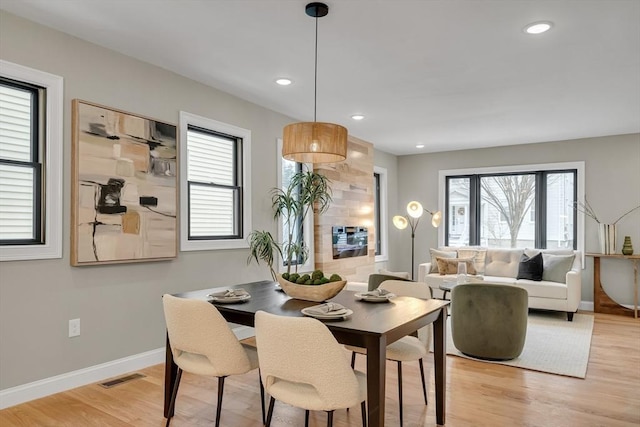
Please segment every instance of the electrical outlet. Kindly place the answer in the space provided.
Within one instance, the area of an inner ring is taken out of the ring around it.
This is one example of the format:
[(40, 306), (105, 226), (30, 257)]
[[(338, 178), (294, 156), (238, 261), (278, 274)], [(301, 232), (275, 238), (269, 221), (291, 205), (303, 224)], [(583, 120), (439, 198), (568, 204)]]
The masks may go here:
[(78, 317), (77, 319), (73, 319), (69, 320), (69, 331), (68, 336), (71, 337), (75, 337), (80, 335), (80, 320)]

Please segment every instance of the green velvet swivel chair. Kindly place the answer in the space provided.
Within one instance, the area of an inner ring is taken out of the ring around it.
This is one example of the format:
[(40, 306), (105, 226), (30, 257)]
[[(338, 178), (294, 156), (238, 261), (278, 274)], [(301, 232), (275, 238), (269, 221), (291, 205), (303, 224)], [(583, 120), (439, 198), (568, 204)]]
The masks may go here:
[(469, 283), (455, 286), (452, 290), (451, 323), (451, 332), (455, 347), (464, 354), (477, 358), (491, 360), (507, 360), (517, 358), (521, 353), (525, 342), (527, 326), (528, 306), (528, 294), (526, 290), (515, 286), (487, 283)]

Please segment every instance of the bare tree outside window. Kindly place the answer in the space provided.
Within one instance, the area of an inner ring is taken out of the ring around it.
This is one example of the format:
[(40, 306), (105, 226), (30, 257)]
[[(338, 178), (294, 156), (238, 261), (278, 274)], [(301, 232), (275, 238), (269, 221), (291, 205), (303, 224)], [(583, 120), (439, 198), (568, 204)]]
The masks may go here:
[(535, 200), (535, 175), (505, 175), (503, 176), (482, 177), (481, 182), (481, 194), (482, 200), (494, 208), (505, 222), (509, 232), (510, 240), (510, 247), (514, 248), (518, 246), (518, 235), (526, 216)]
[(577, 196), (577, 169), (559, 169), (479, 174), (447, 175), (445, 184), (446, 224), (445, 244), (456, 247), (470, 245), (492, 247), (577, 248), (577, 235), (575, 203)]

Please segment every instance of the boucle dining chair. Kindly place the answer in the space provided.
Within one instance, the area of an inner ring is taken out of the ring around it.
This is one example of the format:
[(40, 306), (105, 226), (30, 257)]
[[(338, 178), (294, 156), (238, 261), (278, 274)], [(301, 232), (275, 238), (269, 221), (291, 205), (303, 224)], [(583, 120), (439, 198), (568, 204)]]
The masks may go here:
[[(431, 324), (418, 330), (416, 336), (406, 336), (395, 342), (388, 345), (386, 349), (386, 359), (397, 362), (398, 380), (399, 411), (400, 425), (403, 426), (403, 403), (402, 380), (402, 362), (418, 361), (421, 375), (423, 395), (426, 406), (428, 403), (427, 398), (426, 381), (424, 369), (423, 360), (429, 353), (429, 344), (431, 337)], [(426, 283), (401, 280), (387, 280), (380, 283), (380, 288), (384, 289), (398, 296), (406, 296), (423, 299), (432, 299), (432, 293), (431, 289)], [(351, 364), (352, 368), (354, 367), (356, 354), (366, 354), (366, 349), (358, 347), (349, 346), (345, 346), (348, 350), (352, 351)]]
[(305, 409), (305, 426), (308, 426), (310, 410), (328, 412), (327, 426), (332, 427), (334, 410), (349, 408), (360, 403), (361, 407), (363, 426), (366, 427), (366, 377), (362, 372), (352, 370), (342, 347), (336, 340), (326, 326), (316, 319), (279, 316), (259, 311), (255, 315), (256, 340), (261, 367), (261, 376), (266, 392), (271, 396), (267, 415), (266, 426), (270, 427), (275, 400), (300, 408)]
[[(171, 415), (174, 411), (179, 385), (183, 371), (194, 374), (214, 377), (218, 377), (218, 394), (215, 426), (219, 427), (224, 387), (224, 381), (227, 376), (243, 374), (258, 367), (257, 348), (240, 343), (226, 321), (214, 305), (202, 300), (179, 298), (166, 294), (162, 298), (169, 342), (173, 356), (174, 361), (178, 367), (177, 376), (173, 387), (169, 410)], [(260, 381), (262, 418), (264, 424), (264, 390)], [(167, 420), (166, 426), (170, 426), (171, 416)]]

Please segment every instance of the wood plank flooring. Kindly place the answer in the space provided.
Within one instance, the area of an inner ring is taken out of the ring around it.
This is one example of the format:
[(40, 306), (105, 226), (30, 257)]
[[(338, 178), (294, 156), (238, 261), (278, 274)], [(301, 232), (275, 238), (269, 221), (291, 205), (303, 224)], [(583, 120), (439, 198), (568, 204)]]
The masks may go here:
[[(587, 377), (583, 380), (447, 356), (447, 427), (471, 426), (584, 427), (594, 426), (619, 427), (640, 426), (640, 321), (632, 318), (596, 313)], [(164, 366), (159, 365), (138, 371), (147, 376), (107, 389), (93, 384), (16, 406), (0, 411), (0, 427), (26, 426), (115, 426), (164, 426), (165, 420), (162, 415)], [(184, 374), (177, 401), (176, 414), (170, 425), (177, 427), (214, 425), (217, 380)], [(226, 382), (221, 425), (228, 427), (261, 426), (258, 377), (255, 371), (241, 376), (228, 378)], [(435, 414), (432, 359), (425, 364), (430, 374), (429, 405), (424, 406), (417, 363), (404, 364), (404, 426), (435, 427)], [(387, 367), (387, 426), (399, 426), (396, 367), (390, 362)], [(304, 411), (276, 403), (273, 427), (304, 426)], [(361, 427), (360, 409), (355, 407), (352, 411), (337, 411), (333, 422), (336, 427)], [(326, 426), (326, 414), (312, 412), (310, 426)], [(359, 356), (356, 367), (364, 371), (365, 359)]]

